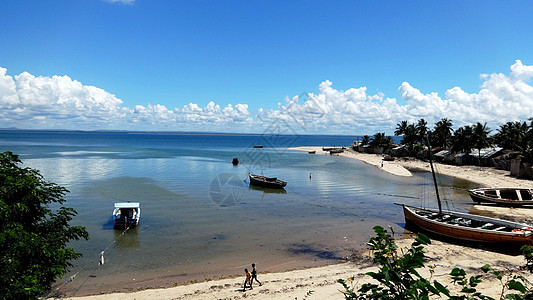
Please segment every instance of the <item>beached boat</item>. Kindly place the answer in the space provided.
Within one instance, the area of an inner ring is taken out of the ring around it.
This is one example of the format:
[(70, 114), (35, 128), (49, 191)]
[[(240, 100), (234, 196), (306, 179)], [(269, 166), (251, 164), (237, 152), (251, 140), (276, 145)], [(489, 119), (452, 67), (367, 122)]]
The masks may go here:
[(342, 153), (344, 152), (344, 149), (343, 148), (339, 148), (337, 149), (329, 150), (330, 155)]
[(337, 151), (344, 150), (347, 148), (345, 147), (324, 147), (323, 146), (322, 151), (326, 152), (333, 151)]
[(252, 185), (268, 188), (275, 188), (279, 189), (285, 187), (287, 184), (287, 182), (279, 179), (275, 177), (268, 177), (260, 175), (256, 175), (249, 173), (250, 183)]
[(140, 207), (140, 203), (134, 203), (127, 202), (123, 203), (115, 203), (114, 206), (113, 216), (114, 222), (114, 226), (117, 228), (126, 228), (138, 225), (139, 223), (141, 212)]
[(511, 244), (533, 244), (533, 225), (526, 224), (487, 217), (453, 211), (442, 210), (442, 207), (433, 164), (432, 153), (430, 153), (430, 163), (436, 194), (438, 209), (417, 208), (403, 204), (397, 204), (402, 206), (406, 223), (410, 223), (425, 231), (455, 239), (478, 242), (507, 245)]
[(533, 189), (521, 188), (499, 188), (481, 188), (469, 190), (468, 192), (473, 201), (479, 203), (484, 202), (488, 202), (512, 206), (527, 205), (533, 205)]
[(533, 244), (533, 225), (523, 224), (521, 223), (453, 211), (440, 211), (436, 209), (424, 209), (402, 204), (406, 222), (410, 222), (423, 230), (451, 238), (470, 241), (488, 243), (501, 243), (502, 245), (507, 243), (520, 244)]

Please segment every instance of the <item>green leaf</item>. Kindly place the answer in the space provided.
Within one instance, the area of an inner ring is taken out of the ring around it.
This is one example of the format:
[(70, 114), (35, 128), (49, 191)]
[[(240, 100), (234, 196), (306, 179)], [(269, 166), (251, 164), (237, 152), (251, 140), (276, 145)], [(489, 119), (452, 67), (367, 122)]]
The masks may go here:
[(434, 283), (435, 288), (445, 295), (449, 297), (450, 297), (450, 293), (448, 289), (442, 285), (442, 284), (435, 280)]
[(523, 293), (524, 293), (527, 291), (525, 287), (521, 282), (514, 280), (510, 280), (507, 284), (508, 288), (512, 290), (517, 290)]

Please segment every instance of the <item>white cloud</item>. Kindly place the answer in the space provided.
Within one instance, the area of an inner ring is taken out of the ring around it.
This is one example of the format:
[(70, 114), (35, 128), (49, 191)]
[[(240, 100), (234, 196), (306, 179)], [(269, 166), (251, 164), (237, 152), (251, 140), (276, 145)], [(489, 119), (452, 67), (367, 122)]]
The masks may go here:
[(525, 66), (518, 59), (511, 67), (509, 76), (499, 73), (481, 75), (483, 82), (478, 93), (467, 93), (460, 87), (449, 88), (442, 97), (435, 93), (425, 94), (407, 82), (403, 82), (398, 89), (400, 96), (407, 104), (399, 105), (395, 98), (388, 98), (383, 93), (368, 94), (366, 87), (351, 88), (346, 91), (335, 89), (332, 82), (326, 80), (318, 86), (318, 92), (288, 97), (274, 109), (261, 109), (251, 114), (248, 104), (236, 104), (223, 107), (212, 101), (203, 107), (195, 103), (190, 103), (179, 108), (169, 108), (160, 104), (138, 105), (132, 108), (125, 107), (122, 100), (112, 94), (97, 87), (85, 85), (66, 76), (36, 77), (26, 72), (12, 77), (8, 75), (6, 69), (0, 67), (0, 127), (82, 129), (86, 130), (97, 129), (154, 130), (244, 132), (261, 132), (284, 127), (278, 132), (293, 133), (367, 134), (384, 131), (391, 134), (399, 121), (406, 120), (412, 123), (423, 117), (431, 124), (445, 117), (453, 120), (456, 126), (486, 121), (493, 130), (507, 121), (526, 120), (533, 115), (533, 88), (529, 82), (533, 76), (533, 66)]

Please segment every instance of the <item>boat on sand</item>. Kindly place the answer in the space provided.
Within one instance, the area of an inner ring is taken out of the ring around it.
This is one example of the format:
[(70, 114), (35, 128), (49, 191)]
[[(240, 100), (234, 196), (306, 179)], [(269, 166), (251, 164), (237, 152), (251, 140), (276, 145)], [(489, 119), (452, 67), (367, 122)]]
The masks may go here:
[(473, 201), (478, 203), (485, 202), (495, 203), (505, 205), (512, 206), (529, 205), (533, 205), (533, 189), (521, 188), (500, 188), (497, 187), (493, 188), (484, 188), (472, 189), (468, 191), (469, 194)]

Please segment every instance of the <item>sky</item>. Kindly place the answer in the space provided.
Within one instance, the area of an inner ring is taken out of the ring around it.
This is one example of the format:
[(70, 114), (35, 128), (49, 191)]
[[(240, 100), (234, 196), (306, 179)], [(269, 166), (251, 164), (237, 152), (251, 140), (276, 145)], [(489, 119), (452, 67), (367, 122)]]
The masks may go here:
[(452, 119), (455, 128), (479, 122), (486, 123), (494, 131), (503, 123), (533, 118), (533, 17), (533, 1), (319, 1), (129, 0), (77, 0), (31, 1), (0, 1), (0, 128), (102, 130), (179, 131), (251, 133), (337, 134), (360, 135), (381, 132), (392, 134), (397, 124), (404, 119), (412, 123), (423, 118), (431, 125), (443, 118)]

